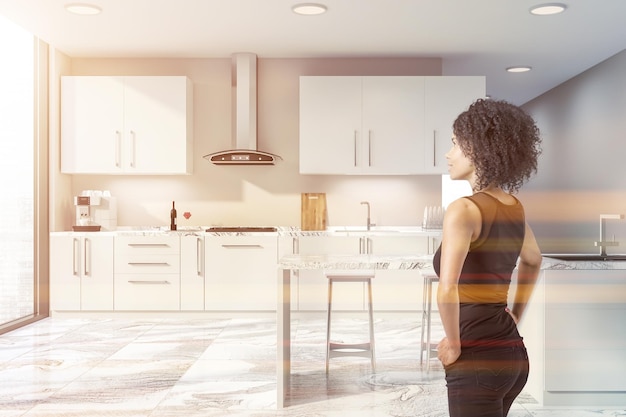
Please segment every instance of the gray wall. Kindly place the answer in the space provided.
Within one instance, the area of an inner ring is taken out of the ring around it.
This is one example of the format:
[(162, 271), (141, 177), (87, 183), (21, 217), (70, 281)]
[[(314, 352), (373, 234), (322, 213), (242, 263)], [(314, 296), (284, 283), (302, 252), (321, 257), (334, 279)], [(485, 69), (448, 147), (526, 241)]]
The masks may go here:
[[(543, 251), (595, 252), (594, 241), (599, 240), (599, 214), (626, 214), (626, 49), (524, 105), (525, 109), (535, 118), (542, 132), (543, 148), (537, 176), (519, 193), (526, 206), (527, 216)], [(614, 234), (620, 246), (609, 248), (609, 253), (626, 253), (626, 220), (612, 220), (607, 223), (607, 233), (611, 239)]]

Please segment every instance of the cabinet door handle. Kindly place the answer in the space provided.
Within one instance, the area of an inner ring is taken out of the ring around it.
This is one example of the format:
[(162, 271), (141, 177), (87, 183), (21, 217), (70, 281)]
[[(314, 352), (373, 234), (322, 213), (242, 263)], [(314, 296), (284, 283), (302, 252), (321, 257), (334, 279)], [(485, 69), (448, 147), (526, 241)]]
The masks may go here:
[(357, 130), (355, 130), (354, 133), (354, 167), (357, 167)]
[(372, 165), (372, 154), (371, 150), (372, 144), (371, 134), (371, 130), (368, 130), (368, 166), (371, 167)]
[(134, 130), (130, 130), (131, 140), (131, 155), (130, 164), (129, 164), (131, 168), (134, 168), (136, 164), (135, 165), (136, 147), (136, 135)]
[(73, 275), (78, 275), (79, 273), (79, 241), (76, 237), (73, 240), (73, 257), (72, 261), (73, 271)]
[(119, 168), (120, 166), (121, 168), (121, 133), (118, 129), (115, 132), (116, 137), (115, 148), (115, 166)]
[(165, 262), (128, 262), (128, 265), (139, 266), (169, 266), (169, 263)]
[(128, 246), (133, 247), (169, 247), (169, 245), (164, 243), (129, 243)]
[(170, 284), (170, 282), (166, 280), (128, 280), (128, 283), (135, 284), (149, 284), (147, 285), (154, 284), (165, 285)]
[(297, 237), (293, 237), (295, 238), (292, 238), (292, 253), (295, 254), (299, 254), (299, 240)]
[(202, 240), (201, 238), (197, 238), (197, 268), (197, 275), (200, 276), (202, 275), (203, 267), (203, 255)]
[(436, 130), (433, 130), (433, 167), (436, 167), (437, 163), (436, 158)]
[(84, 276), (86, 276), (90, 275), (91, 265), (90, 266), (91, 256), (91, 243), (89, 238), (84, 238), (83, 251), (83, 268)]
[(372, 254), (372, 239), (370, 238), (364, 238), (366, 242), (366, 253), (368, 254)]
[(263, 248), (263, 246), (258, 244), (223, 244), (222, 247), (228, 249), (239, 249), (237, 248), (243, 249), (262, 248)]

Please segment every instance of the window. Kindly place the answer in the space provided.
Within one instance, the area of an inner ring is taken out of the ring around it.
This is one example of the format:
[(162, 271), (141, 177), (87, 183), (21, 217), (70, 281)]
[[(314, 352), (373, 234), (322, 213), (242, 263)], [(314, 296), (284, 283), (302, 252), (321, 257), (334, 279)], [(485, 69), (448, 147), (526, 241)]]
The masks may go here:
[(33, 36), (0, 15), (0, 52), (3, 58), (3, 63), (0, 67), (0, 188), (2, 195), (0, 202), (0, 326), (36, 314), (35, 245), (35, 163), (37, 159), (35, 155), (35, 42)]

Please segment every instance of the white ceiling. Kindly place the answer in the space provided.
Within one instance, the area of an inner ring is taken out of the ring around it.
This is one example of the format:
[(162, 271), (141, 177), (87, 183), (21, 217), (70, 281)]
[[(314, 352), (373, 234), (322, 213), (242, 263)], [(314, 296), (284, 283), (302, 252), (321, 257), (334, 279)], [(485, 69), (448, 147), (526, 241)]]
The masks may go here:
[[(522, 104), (626, 48), (626, 0), (562, 0), (568, 7), (565, 13), (553, 16), (533, 16), (527, 10), (542, 0), (316, 0), (328, 5), (328, 12), (320, 16), (300, 16), (290, 12), (295, 0), (79, 0), (100, 6), (104, 11), (98, 16), (75, 16), (65, 11), (63, 5), (74, 0), (0, 0), (0, 12), (71, 57), (166, 57), (223, 58), (237, 52), (254, 52), (261, 58), (344, 57), (442, 57), (444, 75), (486, 75), (489, 96)], [(530, 65), (534, 69), (530, 73), (512, 74), (505, 72), (505, 68), (514, 65)]]

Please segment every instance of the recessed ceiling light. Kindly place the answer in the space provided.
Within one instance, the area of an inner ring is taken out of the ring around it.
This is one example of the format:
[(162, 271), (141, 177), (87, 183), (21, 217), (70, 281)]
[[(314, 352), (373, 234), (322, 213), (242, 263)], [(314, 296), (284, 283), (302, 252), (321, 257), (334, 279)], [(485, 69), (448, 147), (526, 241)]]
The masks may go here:
[(327, 11), (327, 7), (325, 5), (317, 3), (300, 3), (302, 4), (297, 4), (292, 7), (292, 11), (297, 14), (306, 15), (317, 15), (325, 13)]
[(527, 72), (531, 70), (533, 68), (529, 66), (515, 66), (506, 68), (507, 73), (508, 72), (517, 73)]
[(102, 9), (95, 5), (83, 3), (72, 3), (64, 6), (67, 11), (74, 14), (83, 15), (95, 15), (101, 13)]
[(567, 5), (560, 3), (547, 3), (534, 6), (530, 9), (530, 13), (536, 15), (551, 15), (561, 13), (566, 10)]

